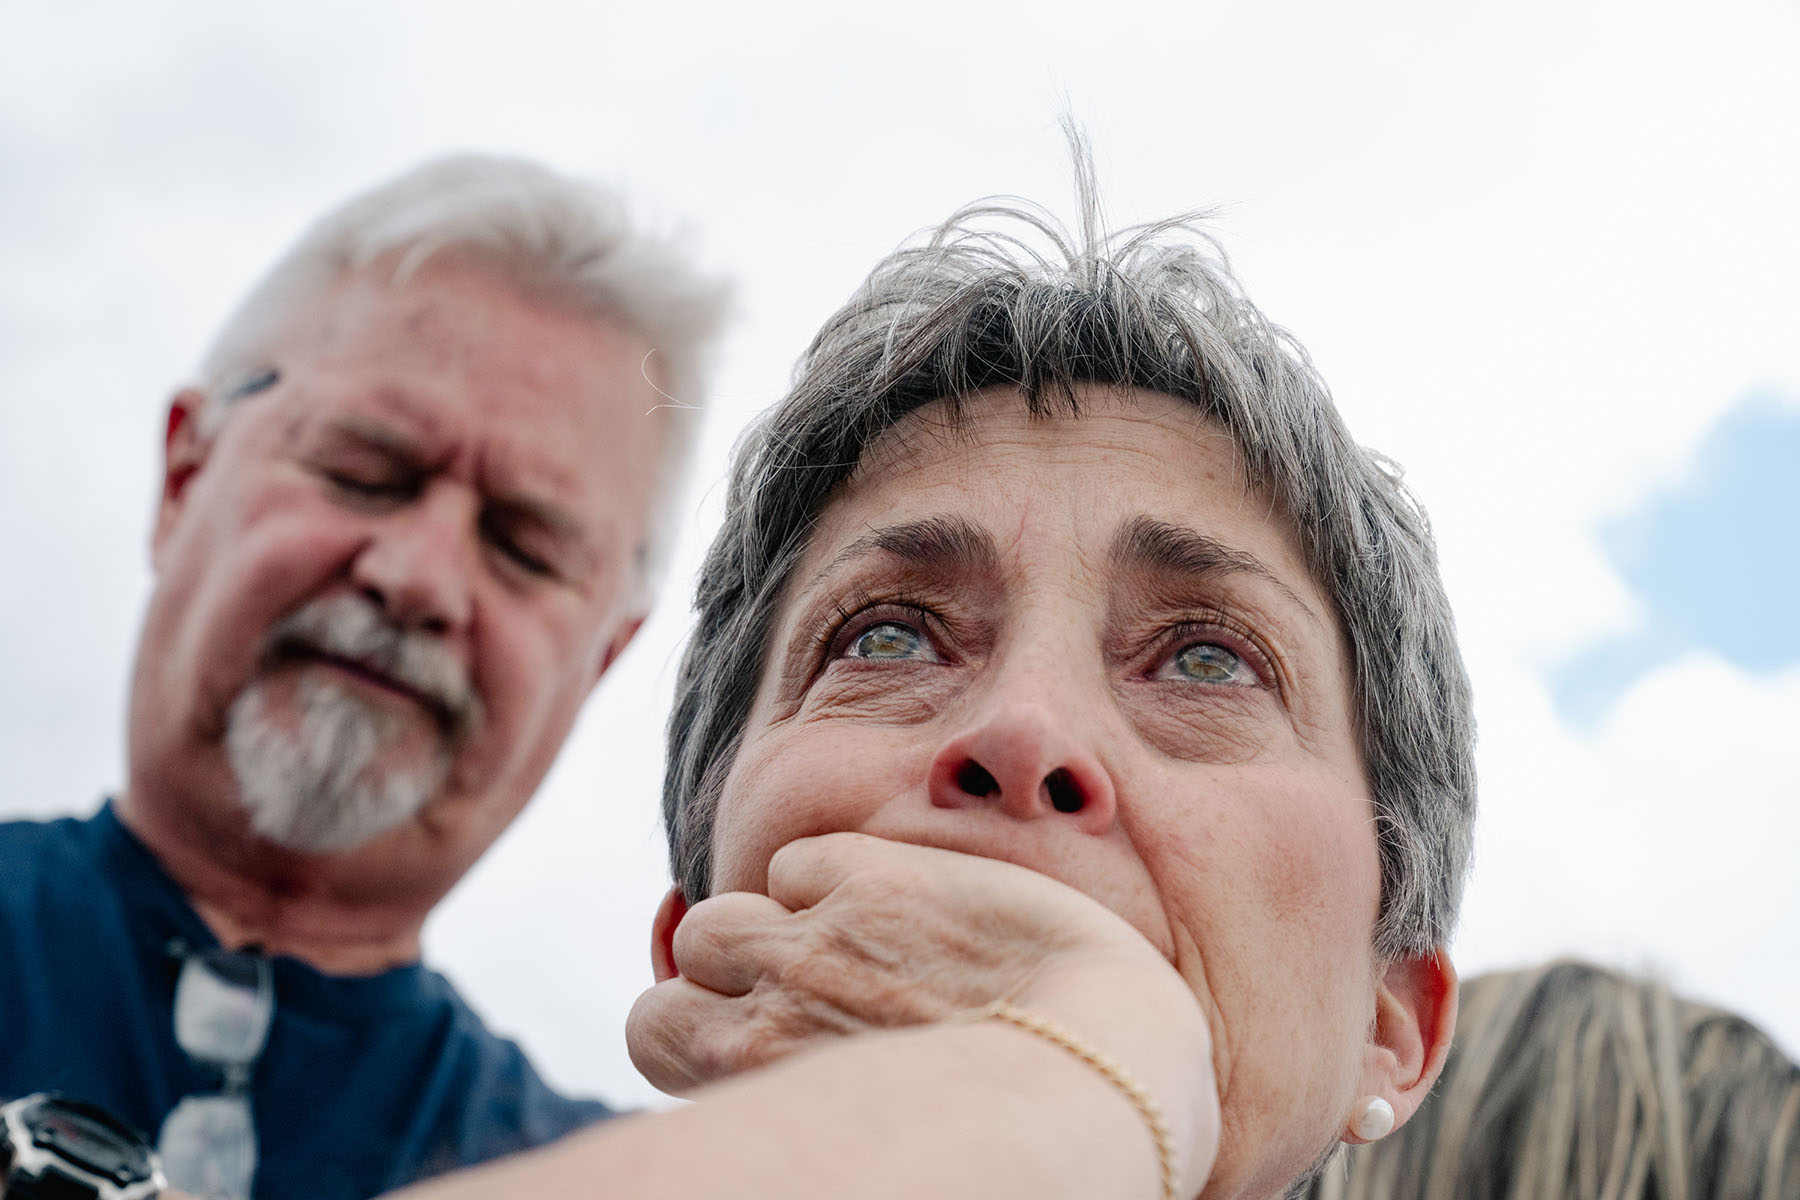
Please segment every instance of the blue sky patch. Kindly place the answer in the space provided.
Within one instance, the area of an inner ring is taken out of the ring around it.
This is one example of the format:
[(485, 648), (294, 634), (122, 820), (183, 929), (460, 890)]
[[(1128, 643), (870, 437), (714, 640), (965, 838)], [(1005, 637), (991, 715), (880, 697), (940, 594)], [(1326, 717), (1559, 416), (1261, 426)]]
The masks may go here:
[(1602, 529), (1603, 552), (1641, 600), (1648, 617), (1643, 627), (1583, 650), (1552, 670), (1555, 704), (1566, 719), (1591, 728), (1638, 677), (1688, 651), (1703, 648), (1750, 673), (1767, 674), (1800, 660), (1800, 410), (1757, 395), (1727, 414), (1702, 442), (1690, 477), (1675, 490), (1651, 496), (1642, 509)]

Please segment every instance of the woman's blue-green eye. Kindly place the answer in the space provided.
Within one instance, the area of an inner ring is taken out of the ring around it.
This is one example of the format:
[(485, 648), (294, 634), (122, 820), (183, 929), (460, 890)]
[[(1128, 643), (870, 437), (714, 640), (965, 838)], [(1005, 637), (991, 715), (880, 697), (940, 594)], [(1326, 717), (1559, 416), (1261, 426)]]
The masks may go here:
[(1172, 669), (1178, 677), (1213, 684), (1235, 685), (1251, 682), (1249, 669), (1242, 657), (1225, 646), (1209, 642), (1196, 642), (1183, 647), (1172, 659)]
[(932, 656), (929, 641), (917, 630), (897, 622), (882, 622), (866, 629), (852, 640), (846, 650), (847, 657), (877, 660), (905, 660)]

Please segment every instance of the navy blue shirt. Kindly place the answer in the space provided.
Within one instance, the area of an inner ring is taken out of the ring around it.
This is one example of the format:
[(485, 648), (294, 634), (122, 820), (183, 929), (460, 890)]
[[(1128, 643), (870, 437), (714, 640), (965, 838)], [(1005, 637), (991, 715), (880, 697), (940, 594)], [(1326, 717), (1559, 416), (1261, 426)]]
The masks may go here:
[[(422, 1177), (537, 1145), (612, 1114), (603, 1104), (565, 1098), (544, 1084), (515, 1043), (492, 1035), (441, 975), (416, 964), (361, 978), (326, 975), (293, 958), (272, 960), (276, 1000), (273, 1025), (250, 1086), (260, 1148), (254, 1191), (259, 1200), (363, 1200)], [(174, 883), (108, 807), (89, 819), (0, 823), (0, 1100), (51, 1089), (104, 1105), (155, 1139), (165, 1115), (185, 1096), (217, 1092), (223, 1083), (218, 1071), (193, 1062), (174, 1041), (173, 996), (180, 960), (170, 944), (206, 948), (218, 944)]]

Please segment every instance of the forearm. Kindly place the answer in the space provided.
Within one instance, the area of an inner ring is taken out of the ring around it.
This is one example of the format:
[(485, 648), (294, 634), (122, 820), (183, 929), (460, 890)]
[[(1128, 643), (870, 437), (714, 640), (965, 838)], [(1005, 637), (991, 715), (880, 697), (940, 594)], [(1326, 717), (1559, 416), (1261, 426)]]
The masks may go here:
[[(611, 1122), (539, 1151), (407, 1191), (407, 1200), (450, 1200), (521, 1195), (670, 1197), (728, 1194), (747, 1198), (867, 1197), (1074, 1198), (1110, 1197), (1150, 1200), (1160, 1194), (1159, 1162), (1147, 1125), (1125, 1095), (1085, 1062), (1032, 1034), (995, 1020), (865, 1035), (701, 1091), (685, 1109)], [(1199, 1189), (1217, 1142), (1216, 1108), (1187, 1096), (1176, 1056), (1130, 1034), (1140, 1045), (1110, 1050), (1167, 1111), (1186, 1196)]]
[[(615, 1121), (532, 1153), (410, 1190), (406, 1200), (464, 1200), (521, 1195), (780, 1198), (905, 1197), (1153, 1200), (1162, 1194), (1161, 1159), (1141, 1103), (1161, 1110), (1180, 1197), (1202, 1189), (1216, 1155), (1220, 1124), (1209, 1025), (1187, 981), (1134, 929), (1084, 895), (1010, 864), (847, 833), (791, 842), (770, 861), (770, 896), (720, 895), (692, 908), (677, 931), (669, 969), (634, 1008), (628, 1030), (634, 1060), (649, 1079), (696, 1102), (678, 1111)], [(1036, 1032), (996, 1019), (957, 1021), (946, 1016), (1002, 998), (1055, 1026)], [(1115, 1079), (1093, 1064), (1102, 1058), (1119, 1068)]]

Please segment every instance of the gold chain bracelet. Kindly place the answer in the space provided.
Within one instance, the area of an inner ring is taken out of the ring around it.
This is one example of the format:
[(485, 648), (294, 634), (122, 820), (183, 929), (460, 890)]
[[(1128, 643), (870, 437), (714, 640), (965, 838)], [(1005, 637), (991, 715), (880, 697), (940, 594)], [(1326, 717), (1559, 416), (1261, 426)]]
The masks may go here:
[(1160, 1169), (1161, 1200), (1175, 1200), (1177, 1183), (1176, 1158), (1167, 1123), (1158, 1104), (1123, 1066), (1063, 1026), (1004, 1000), (996, 1000), (984, 1006), (959, 1013), (954, 1019), (960, 1023), (971, 1023), (989, 1019), (1000, 1020), (1031, 1033), (1061, 1048), (1095, 1070), (1127, 1098), (1146, 1124), (1155, 1147)]

